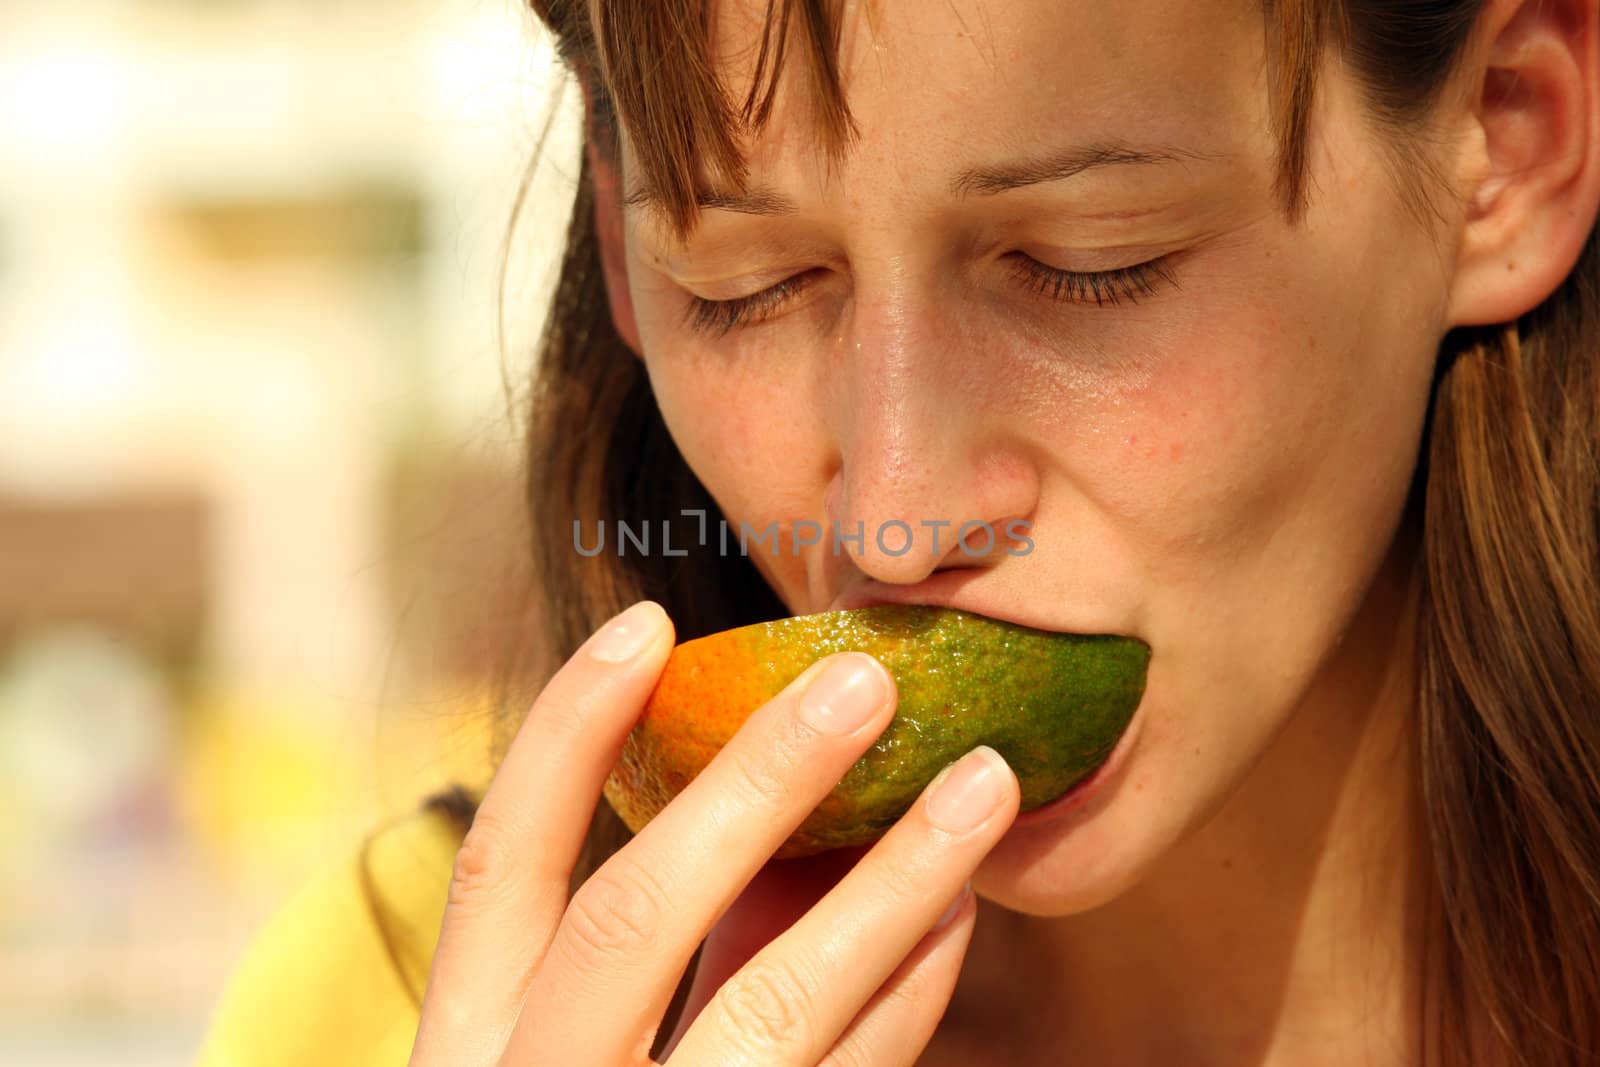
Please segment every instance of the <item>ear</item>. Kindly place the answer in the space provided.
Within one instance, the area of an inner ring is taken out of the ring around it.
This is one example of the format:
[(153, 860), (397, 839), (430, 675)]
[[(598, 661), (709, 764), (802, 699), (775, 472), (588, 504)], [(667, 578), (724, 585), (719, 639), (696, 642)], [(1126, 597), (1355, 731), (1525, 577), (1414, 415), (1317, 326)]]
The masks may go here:
[(1598, 88), (1596, 0), (1490, 0), (1480, 15), (1474, 89), (1468, 98), (1474, 135), (1468, 157), (1467, 210), (1450, 298), (1449, 323), (1462, 326), (1491, 325), (1513, 320), (1541, 304), (1570, 274), (1594, 225), (1600, 201), (1600, 110), (1596, 98)]
[(614, 325), (620, 337), (636, 356), (642, 355), (634, 309), (627, 282), (620, 170), (617, 162), (601, 147), (602, 139), (596, 125), (593, 99), (587, 77), (580, 77), (585, 99), (585, 152), (593, 183), (595, 224), (608, 300)]

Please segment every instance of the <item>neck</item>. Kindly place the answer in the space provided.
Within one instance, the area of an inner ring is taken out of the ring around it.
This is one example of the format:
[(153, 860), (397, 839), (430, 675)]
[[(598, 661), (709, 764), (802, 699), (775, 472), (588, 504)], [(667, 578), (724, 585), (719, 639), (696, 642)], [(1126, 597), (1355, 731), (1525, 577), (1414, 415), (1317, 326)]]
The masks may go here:
[(1040, 919), (980, 902), (981, 912), (968, 957), (980, 995), (962, 1017), (1014, 1022), (1015, 1063), (1054, 1062), (1069, 1047), (1076, 1062), (1126, 1066), (1182, 1063), (1194, 1067), (1418, 1063), (1422, 954), (1428, 882), (1412, 727), (1416, 713), (1415, 631), (1417, 590), (1410, 558), (1397, 550), (1385, 566), (1351, 630), (1289, 722), (1227, 803), (1136, 886), (1103, 906), (1066, 918)]

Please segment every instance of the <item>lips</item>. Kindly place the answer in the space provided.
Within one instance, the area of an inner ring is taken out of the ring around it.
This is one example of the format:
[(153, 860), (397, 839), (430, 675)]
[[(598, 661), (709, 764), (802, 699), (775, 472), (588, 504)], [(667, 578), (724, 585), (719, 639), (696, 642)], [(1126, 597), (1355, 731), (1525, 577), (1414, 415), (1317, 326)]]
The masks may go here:
[(1018, 602), (1015, 593), (989, 590), (979, 586), (986, 573), (972, 570), (950, 570), (937, 573), (918, 583), (901, 585), (868, 580), (841, 592), (826, 610), (845, 610), (887, 603), (902, 604), (924, 604), (957, 609), (1004, 621), (1052, 632), (1085, 634), (1116, 633), (1133, 636), (1114, 627), (1064, 626), (1059, 615), (1051, 615)]

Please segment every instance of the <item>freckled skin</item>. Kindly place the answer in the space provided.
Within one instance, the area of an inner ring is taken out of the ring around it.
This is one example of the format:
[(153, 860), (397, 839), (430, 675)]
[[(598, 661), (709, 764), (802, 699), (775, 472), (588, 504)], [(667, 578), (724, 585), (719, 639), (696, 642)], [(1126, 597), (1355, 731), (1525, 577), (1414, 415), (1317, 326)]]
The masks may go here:
[[(1388, 751), (1414, 692), (1415, 548), (1400, 525), (1417, 462), (1438, 344), (1461, 310), (1460, 210), (1442, 241), (1408, 211), (1346, 69), (1323, 62), (1307, 142), (1308, 207), (1298, 221), (1284, 217), (1272, 186), (1277, 164), (1259, 5), (1220, 0), (973, 0), (959, 4), (881, 3), (869, 28), (858, 3), (844, 3), (840, 69), (859, 137), (832, 169), (824, 165), (803, 97), (781, 90), (771, 127), (749, 139), (750, 179), (795, 201), (793, 215), (761, 217), (709, 210), (686, 250), (631, 207), (621, 229), (633, 338), (674, 443), (730, 522), (876, 526), (889, 520), (1027, 520), (1032, 552), (975, 559), (920, 530), (916, 552), (852, 551), (753, 552), (749, 559), (794, 615), (823, 611), (844, 589), (925, 582), (1052, 630), (1136, 635), (1152, 650), (1126, 758), (1087, 811), (1007, 832), (972, 875), (983, 908), (955, 1000), (987, 1062), (1058, 1062), (1062, 1046), (1087, 1063), (1242, 1062), (1240, 1053), (1202, 1059), (1140, 1044), (1151, 1035), (1302, 1031), (1368, 1037), (1366, 1015), (1326, 1003), (1369, 975), (1353, 955), (1333, 982), (1302, 935), (1363, 949), (1400, 942), (1408, 903), (1387, 877), (1399, 864), (1365, 856), (1408, 830), (1409, 783)], [(950, 195), (958, 170), (1051, 147), (1101, 140), (1191, 145), (1213, 157), (1154, 169), (1118, 168), (984, 199)], [(1166, 259), (1173, 283), (1115, 303), (1056, 301), (1017, 280), (1021, 255), (1083, 273)], [(815, 284), (774, 316), (715, 337), (683, 327), (689, 296), (728, 301), (806, 272)], [(719, 52), (739, 89), (758, 50), (751, 31), (767, 5), (733, 0), (714, 5)], [(1367, 885), (1379, 886), (1372, 908), (1346, 910)], [(1405, 1006), (1398, 987), (1383, 986), (1372, 1002)], [(1344, 1045), (1325, 1062), (1368, 1062)], [(1011, 1057), (1012, 1040), (1044, 1052)]]
[[(769, 131), (750, 143), (751, 176), (797, 200), (799, 213), (775, 219), (705, 212), (689, 252), (674, 251), (640, 213), (627, 215), (628, 280), (644, 361), (664, 417), (684, 457), (733, 523), (864, 522), (869, 530), (888, 519), (1030, 520), (1032, 553), (973, 560), (950, 547), (890, 557), (867, 540), (866, 551), (751, 552), (750, 559), (795, 614), (822, 610), (847, 583), (915, 583), (942, 567), (967, 570), (970, 590), (1037, 611), (1062, 630), (1136, 634), (1154, 649), (1134, 764), (1149, 788), (1119, 792), (1094, 818), (1050, 840), (1004, 841), (985, 862), (985, 891), (1017, 910), (1064, 915), (1116, 896), (1208, 817), (1289, 722), (1355, 614), (1390, 545), (1417, 453), (1445, 297), (1431, 240), (1411, 222), (1356, 114), (1354, 88), (1333, 75), (1321, 82), (1309, 161), (1319, 194), (1298, 226), (1283, 219), (1270, 192), (1275, 158), (1260, 75), (1265, 59), (1259, 17), (1245, 5), (1143, 0), (1118, 5), (1025, 0), (1004, 5), (883, 5), (875, 32), (847, 20), (842, 67), (860, 139), (827, 181), (802, 108), (780, 106)], [(1149, 172), (1128, 169), (982, 202), (951, 201), (946, 186), (956, 167), (1090, 135), (1190, 142), (1232, 158)], [(1000, 258), (1007, 249), (1049, 247), (1082, 269), (1137, 262), (1147, 254), (1105, 254), (1119, 245), (1174, 252), (1176, 286), (1112, 306), (1054, 304), (1018, 286)], [(681, 327), (685, 294), (662, 260), (689, 277), (725, 281), (822, 269), (815, 293), (778, 317), (714, 339)], [(1142, 221), (1075, 220), (1074, 212), (1159, 209)], [(734, 24), (728, 25), (727, 56), (754, 55)]]

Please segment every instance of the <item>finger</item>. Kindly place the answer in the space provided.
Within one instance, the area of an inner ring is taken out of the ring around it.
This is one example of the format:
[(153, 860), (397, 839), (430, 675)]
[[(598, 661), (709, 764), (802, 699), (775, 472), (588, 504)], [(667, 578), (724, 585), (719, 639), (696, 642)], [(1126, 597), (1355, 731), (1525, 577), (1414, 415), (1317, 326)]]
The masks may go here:
[(791, 833), (839, 781), (891, 719), (895, 681), (869, 654), (846, 652), (823, 658), (753, 714), (703, 771), (576, 891), (526, 999), (522, 1018), (506, 1047), (511, 1059), (534, 1052), (562, 1065), (609, 1065), (643, 1060), (693, 952), (714, 922)]
[(865, 1063), (876, 1067), (914, 1067), (934, 1035), (945, 1014), (954, 993), (975, 926), (976, 909), (971, 891), (965, 889), (946, 925), (930, 931), (851, 1022), (818, 1067), (854, 1067)]
[[(842, 882), (790, 928), (776, 938), (719, 989), (681, 1039), (677, 1054), (690, 1064), (705, 1063), (811, 1067), (825, 1056), (866, 1002), (916, 946), (943, 908), (1009, 826), (1021, 803), (1017, 779), (998, 754), (981, 745), (937, 777), (913, 807)], [(873, 1052), (892, 1059), (895, 1050), (886, 1048)]]
[(694, 977), (665, 1048), (670, 1050), (721, 985), (767, 944), (797, 920), (831, 890), (870, 849), (870, 844), (837, 848), (809, 856), (773, 860), (764, 865), (706, 935), (695, 968)]
[(652, 601), (640, 601), (602, 627), (558, 671), (535, 700), (487, 790), (458, 853), (420, 1015), (411, 1067), (477, 1067), (498, 1062), (529, 982), (565, 909), (570, 876), (606, 779), (671, 650), (674, 629), (662, 607)]
[[(914, 1064), (933, 1034), (953, 994), (976, 915), (969, 883), (933, 928), (876, 993), (839, 1038), (822, 1067), (871, 1063), (875, 1067), (893, 1067)], [(660, 1062), (667, 1063), (685, 1031), (717, 988), (755, 952), (723, 951), (724, 959), (707, 959), (719, 955), (709, 938), (705, 955), (696, 970), (694, 990), (672, 1038), (663, 1046)], [(868, 1050), (894, 1049), (900, 1060), (881, 1060), (881, 1053), (868, 1054)], [(737, 957), (737, 965), (726, 965)]]

